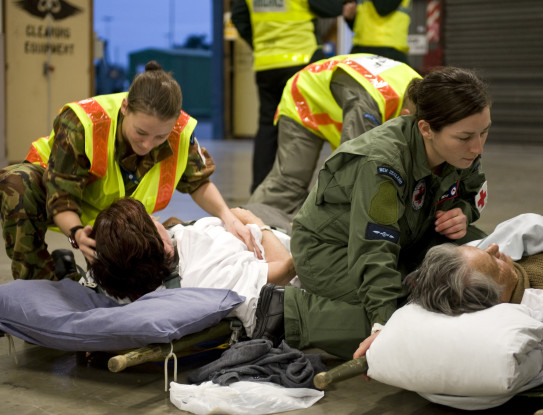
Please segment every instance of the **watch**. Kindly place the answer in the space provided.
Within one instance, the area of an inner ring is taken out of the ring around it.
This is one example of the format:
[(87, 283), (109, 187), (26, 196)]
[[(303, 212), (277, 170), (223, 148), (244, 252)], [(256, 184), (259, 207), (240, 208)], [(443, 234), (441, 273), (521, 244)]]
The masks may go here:
[(79, 226), (75, 226), (70, 229), (70, 233), (68, 239), (71, 245), (74, 249), (79, 249), (79, 246), (75, 238), (75, 234), (79, 229), (83, 229), (84, 227), (85, 226), (77, 225)]

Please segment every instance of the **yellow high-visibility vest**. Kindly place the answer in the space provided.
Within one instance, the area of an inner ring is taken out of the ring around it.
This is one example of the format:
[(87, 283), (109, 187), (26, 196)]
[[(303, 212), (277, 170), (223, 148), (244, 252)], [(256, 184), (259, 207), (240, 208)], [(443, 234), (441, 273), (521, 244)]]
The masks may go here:
[[(99, 96), (67, 104), (62, 108), (60, 112), (69, 107), (76, 113), (85, 130), (85, 152), (91, 164), (89, 172), (93, 178), (83, 191), (82, 210), (81, 220), (83, 224), (93, 224), (99, 212), (109, 206), (116, 200), (125, 196), (125, 190), (123, 178), (120, 168), (115, 159), (115, 141), (118, 113), (126, 93)], [(141, 201), (149, 213), (166, 208), (186, 167), (191, 136), (197, 121), (182, 111), (168, 138), (169, 142), (174, 154), (153, 166), (141, 179), (131, 197)], [(26, 160), (46, 167), (54, 140), (54, 132), (49, 136), (40, 138), (32, 143)]]
[(253, 35), (253, 54), (254, 58), (253, 70), (258, 71), (309, 64), (310, 59), (317, 48), (317, 43), (314, 33), (314, 26), (312, 20), (317, 17), (309, 9), (308, 0), (246, 0), (250, 12)]
[(287, 116), (310, 130), (318, 136), (330, 142), (332, 149), (337, 148), (340, 144), (343, 119), (343, 109), (337, 104), (330, 90), (330, 85), (334, 72), (339, 68), (345, 71), (365, 89), (377, 103), (382, 116), (381, 123), (399, 115), (402, 107), (405, 90), (412, 79), (422, 77), (409, 66), (403, 63), (372, 54), (349, 54), (318, 61), (309, 65), (289, 79), (283, 91), (282, 97), (275, 116), (276, 123), (282, 114)]
[(411, 0), (403, 0), (397, 10), (384, 17), (379, 15), (372, 1), (368, 0), (364, 0), (357, 7), (357, 11), (354, 23), (354, 28), (353, 45), (369, 46), (374, 47), (392, 47), (407, 54), (409, 50), (408, 41), (408, 31), (410, 22)]

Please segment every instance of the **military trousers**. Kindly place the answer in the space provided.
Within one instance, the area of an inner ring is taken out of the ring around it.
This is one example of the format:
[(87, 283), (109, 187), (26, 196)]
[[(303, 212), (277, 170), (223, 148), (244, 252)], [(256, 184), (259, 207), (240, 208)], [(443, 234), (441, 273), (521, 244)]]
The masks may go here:
[(44, 167), (28, 163), (20, 163), (0, 170), (0, 219), (7, 256), (12, 260), (11, 267), (13, 279), (43, 279), (56, 280), (54, 261), (47, 248), (45, 241), (45, 236), (48, 226), (54, 224), (47, 218), (46, 205), (46, 191), (42, 179), (45, 170)]

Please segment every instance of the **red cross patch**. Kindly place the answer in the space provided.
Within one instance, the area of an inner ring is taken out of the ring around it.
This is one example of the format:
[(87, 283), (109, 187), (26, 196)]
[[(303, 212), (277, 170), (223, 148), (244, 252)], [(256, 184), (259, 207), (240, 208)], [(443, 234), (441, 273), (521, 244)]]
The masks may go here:
[(412, 199), (412, 206), (414, 210), (419, 210), (423, 206), (425, 197), (426, 189), (424, 178), (417, 183), (413, 192)]
[(487, 203), (488, 195), (487, 185), (487, 181), (485, 181), (478, 192), (475, 198), (476, 207), (480, 213), (483, 210)]

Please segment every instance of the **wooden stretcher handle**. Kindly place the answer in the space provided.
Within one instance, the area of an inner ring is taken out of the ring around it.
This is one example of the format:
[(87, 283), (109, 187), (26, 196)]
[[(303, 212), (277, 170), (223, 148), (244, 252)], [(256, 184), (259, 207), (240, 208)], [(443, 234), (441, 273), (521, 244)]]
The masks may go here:
[(362, 355), (362, 357), (348, 361), (326, 372), (322, 372), (316, 375), (315, 376), (313, 382), (316, 388), (323, 390), (331, 383), (341, 381), (367, 372), (368, 368), (366, 357)]
[(119, 372), (129, 367), (143, 363), (161, 360), (165, 359), (172, 351), (177, 355), (188, 351), (195, 346), (203, 342), (230, 335), (231, 330), (229, 321), (223, 320), (217, 324), (217, 325), (174, 341), (173, 345), (169, 343), (159, 344), (155, 344), (135, 349), (126, 353), (117, 355), (110, 358), (108, 362), (108, 369), (112, 372)]
[(142, 363), (164, 359), (167, 357), (171, 349), (171, 344), (156, 344), (158, 345), (144, 347), (136, 349), (125, 354), (115, 356), (110, 358), (108, 362), (108, 369), (112, 372), (118, 372), (122, 371), (128, 367), (134, 366)]

